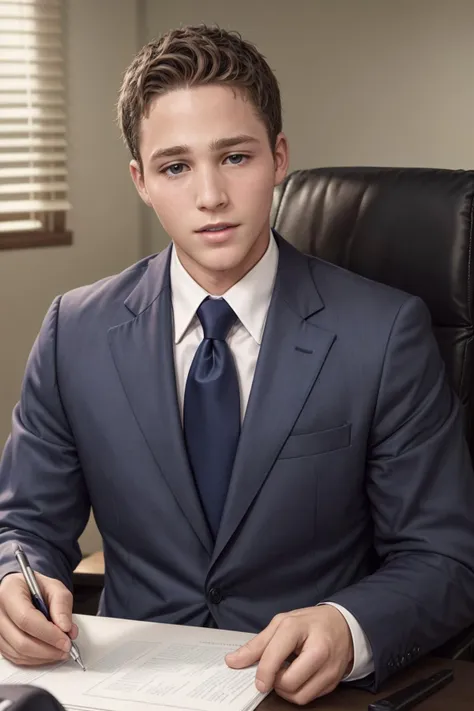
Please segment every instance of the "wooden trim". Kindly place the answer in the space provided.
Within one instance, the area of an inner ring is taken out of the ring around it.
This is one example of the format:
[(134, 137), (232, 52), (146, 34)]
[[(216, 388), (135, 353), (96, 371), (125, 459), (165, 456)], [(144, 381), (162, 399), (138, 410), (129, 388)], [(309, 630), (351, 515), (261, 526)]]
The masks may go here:
[(78, 565), (75, 570), (75, 573), (86, 574), (104, 574), (105, 568), (104, 555), (102, 551), (98, 551), (94, 553), (85, 556)]
[(42, 231), (32, 231), (18, 232), (0, 233), (0, 250), (11, 250), (29, 248), (33, 248), (57, 246), (70, 246), (73, 242), (73, 235), (71, 230), (63, 230), (54, 232)]
[(93, 588), (102, 588), (104, 584), (104, 576), (105, 570), (104, 555), (101, 550), (90, 555), (86, 555), (78, 565), (74, 571), (73, 576), (73, 582), (76, 593), (80, 588), (84, 591)]

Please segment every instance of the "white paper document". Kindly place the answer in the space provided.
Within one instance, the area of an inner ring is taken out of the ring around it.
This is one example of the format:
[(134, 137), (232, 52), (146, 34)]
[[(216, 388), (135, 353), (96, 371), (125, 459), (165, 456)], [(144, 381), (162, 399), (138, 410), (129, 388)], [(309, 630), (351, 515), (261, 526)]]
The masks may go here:
[(100, 711), (182, 711), (251, 711), (266, 697), (255, 688), (255, 667), (242, 670), (234, 670), (227, 667), (224, 658), (227, 653), (235, 650), (253, 636), (247, 633), (77, 615), (75, 619), (80, 631), (77, 643), (87, 671), (83, 672), (73, 660), (48, 667), (19, 668), (0, 658), (0, 683), (35, 684), (51, 692), (68, 709), (86, 709)]

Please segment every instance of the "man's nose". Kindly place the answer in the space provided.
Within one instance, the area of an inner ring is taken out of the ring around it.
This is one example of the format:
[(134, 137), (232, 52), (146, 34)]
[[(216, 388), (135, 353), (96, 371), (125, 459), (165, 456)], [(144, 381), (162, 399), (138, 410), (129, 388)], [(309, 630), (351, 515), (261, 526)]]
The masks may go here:
[(214, 210), (227, 204), (228, 198), (224, 183), (217, 171), (211, 170), (206, 170), (197, 176), (196, 199), (197, 208), (201, 210)]

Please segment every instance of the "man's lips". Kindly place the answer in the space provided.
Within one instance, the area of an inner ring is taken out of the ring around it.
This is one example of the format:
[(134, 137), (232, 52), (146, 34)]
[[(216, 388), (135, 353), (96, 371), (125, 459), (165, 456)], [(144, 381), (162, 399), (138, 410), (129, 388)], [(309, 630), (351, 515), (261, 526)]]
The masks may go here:
[(238, 225), (231, 223), (218, 223), (214, 224), (210, 224), (206, 225), (198, 230), (197, 231), (199, 234), (204, 232), (210, 234), (215, 233), (217, 234), (226, 230), (236, 227)]

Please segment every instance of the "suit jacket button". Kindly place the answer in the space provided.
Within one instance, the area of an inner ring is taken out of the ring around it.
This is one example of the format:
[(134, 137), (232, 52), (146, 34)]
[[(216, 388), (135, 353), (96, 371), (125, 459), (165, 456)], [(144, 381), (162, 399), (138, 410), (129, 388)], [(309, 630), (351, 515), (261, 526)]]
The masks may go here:
[(208, 597), (209, 601), (213, 604), (218, 604), (223, 600), (223, 596), (221, 590), (218, 588), (212, 588), (209, 590)]

